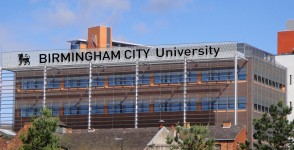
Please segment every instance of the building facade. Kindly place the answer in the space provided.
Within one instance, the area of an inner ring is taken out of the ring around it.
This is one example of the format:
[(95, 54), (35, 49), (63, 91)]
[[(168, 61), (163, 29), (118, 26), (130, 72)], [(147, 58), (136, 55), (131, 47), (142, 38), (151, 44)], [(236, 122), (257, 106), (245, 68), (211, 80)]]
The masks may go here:
[[(294, 20), (291, 20), (287, 21), (287, 27), (285, 31), (282, 31), (278, 32), (278, 36), (277, 41), (278, 45), (277, 52), (278, 54), (275, 59), (276, 59), (276, 61), (287, 68), (287, 74), (285, 78), (286, 78), (287, 82), (286, 87), (287, 85), (287, 100), (286, 102), (288, 106), (292, 105), (294, 98), (293, 92), (291, 91), (294, 91), (294, 48), (294, 41), (293, 43), (294, 37)], [(294, 120), (294, 114), (292, 111), (292, 114), (287, 119), (291, 121)]]
[[(167, 126), (178, 123), (220, 125), (226, 120), (230, 120), (236, 125), (243, 125), (247, 131), (248, 138), (252, 139), (253, 126), (252, 126), (253, 118), (259, 117), (264, 112), (268, 112), (269, 106), (280, 100), (285, 100), (286, 94), (286, 69), (276, 63), (273, 55), (244, 43), (229, 42), (176, 45), (144, 46), (116, 41), (103, 48), (94, 47), (83, 49), (78, 45), (86, 42), (82, 40), (71, 41), (71, 46), (79, 49), (47, 51), (38, 51), (12, 52), (2, 53), (2, 80), (11, 79), (10, 85), (13, 92), (10, 99), (12, 108), (12, 118), (13, 129), (18, 132), (33, 115), (38, 115), (41, 108), (45, 106), (52, 109), (53, 115), (58, 116), (69, 127), (75, 129), (108, 128), (127, 128), (158, 127), (158, 120), (164, 120)], [(92, 41), (92, 46), (96, 45), (95, 40), (100, 39), (96, 36)], [(2, 92), (2, 98), (6, 94)]]

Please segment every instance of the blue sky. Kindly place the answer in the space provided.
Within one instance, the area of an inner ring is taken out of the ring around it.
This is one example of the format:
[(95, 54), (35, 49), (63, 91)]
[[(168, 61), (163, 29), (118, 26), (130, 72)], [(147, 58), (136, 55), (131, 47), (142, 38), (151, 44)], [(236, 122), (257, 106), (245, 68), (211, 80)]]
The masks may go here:
[(275, 54), (277, 45), (277, 32), (286, 29), (286, 20), (294, 19), (293, 0), (276, 1), (260, 0), (259, 1), (251, 0), (244, 1), (238, 0), (229, 0), (225, 1), (215, 0), (208, 1), (192, 0), (92, 0), (23, 0), (19, 1), (13, 0), (1, 0), (0, 5), (0, 51), (14, 51), (37, 50), (60, 49), (68, 49), (69, 45), (65, 41), (79, 38), (86, 39), (88, 27), (102, 25), (110, 26), (113, 30), (113, 39), (149, 45), (169, 44), (230, 41), (245, 42), (254, 46)]

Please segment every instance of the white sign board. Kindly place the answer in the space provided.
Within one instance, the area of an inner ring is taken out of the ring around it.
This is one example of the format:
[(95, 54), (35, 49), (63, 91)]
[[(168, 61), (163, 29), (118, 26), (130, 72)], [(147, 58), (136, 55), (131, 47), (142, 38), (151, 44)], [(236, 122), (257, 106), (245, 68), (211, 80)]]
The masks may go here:
[(133, 63), (137, 61), (144, 62), (171, 61), (184, 60), (185, 57), (189, 60), (199, 60), (208, 59), (215, 60), (219, 59), (230, 58), (234, 57), (237, 50), (237, 43), (229, 42), (222, 43), (208, 43), (196, 44), (174, 45), (149, 46), (133, 47), (117, 47), (101, 49), (89, 49), (67, 50), (34, 51), (12, 52), (2, 52), (2, 69), (13, 69), (30, 67), (53, 66), (63, 66), (70, 65), (72, 66), (91, 63), (94, 64), (102, 64), (129, 63)]

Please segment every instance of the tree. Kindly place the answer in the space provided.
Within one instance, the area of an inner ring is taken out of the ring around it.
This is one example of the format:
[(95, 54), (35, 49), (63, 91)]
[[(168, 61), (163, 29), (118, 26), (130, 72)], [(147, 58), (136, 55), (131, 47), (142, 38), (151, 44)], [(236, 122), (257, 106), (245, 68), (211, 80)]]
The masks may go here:
[(214, 143), (215, 143), (213, 139), (210, 139), (206, 138), (208, 134), (208, 127), (206, 126), (200, 126), (194, 125), (189, 128), (182, 127), (179, 125), (177, 125), (176, 128), (176, 136), (174, 137), (167, 136), (166, 139), (166, 143), (170, 145), (171, 145), (171, 149), (191, 150), (210, 150), (214, 149)]
[(290, 115), (292, 111), (292, 106), (289, 107), (284, 105), (282, 101), (278, 101), (277, 105), (271, 105), (269, 109), (269, 115), (268, 113), (264, 113), (260, 119), (254, 119), (254, 127), (256, 131), (253, 136), (256, 141), (258, 141), (254, 143), (254, 147), (259, 150), (279, 150), (290, 149), (290, 147), (293, 147), (294, 130), (294, 122), (293, 120), (289, 122), (287, 119), (287, 115)]
[(59, 149), (59, 140), (54, 133), (57, 129), (59, 120), (58, 117), (52, 117), (52, 111), (44, 107), (41, 111), (39, 116), (34, 116), (32, 120), (32, 126), (28, 129), (28, 133), (26, 134), (22, 134), (20, 138), (23, 144), (24, 145), (20, 148), (23, 150), (52, 150)]
[(241, 150), (252, 150), (250, 147), (250, 143), (247, 139), (245, 142), (246, 143), (238, 143), (240, 144), (238, 149)]

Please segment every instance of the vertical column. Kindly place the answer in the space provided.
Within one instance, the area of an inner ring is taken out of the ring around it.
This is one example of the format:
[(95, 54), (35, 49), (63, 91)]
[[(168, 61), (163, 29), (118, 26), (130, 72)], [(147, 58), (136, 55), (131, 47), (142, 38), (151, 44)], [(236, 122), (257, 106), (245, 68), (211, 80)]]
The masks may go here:
[(183, 108), (184, 106), (183, 110), (184, 110), (183, 118), (184, 116), (183, 121), (184, 127), (186, 123), (186, 100), (187, 86), (187, 60), (185, 57), (184, 62), (184, 82), (183, 87), (184, 85), (183, 89), (184, 87), (183, 94), (183, 100), (184, 98), (183, 103), (184, 103)]
[(89, 68), (89, 78), (88, 93), (88, 130), (92, 129), (91, 128), (91, 99), (92, 95), (91, 94), (92, 80), (92, 64), (90, 61)]
[(136, 65), (135, 69), (136, 68), (135, 83), (135, 128), (138, 128), (138, 87), (139, 73), (139, 63), (140, 62), (136, 61)]
[(234, 58), (234, 98), (235, 100), (234, 105), (235, 103), (234, 108), (234, 125), (235, 125), (239, 124), (237, 122), (238, 117), (237, 119), (238, 115), (237, 117), (238, 103), (238, 68), (237, 70), (238, 62), (238, 58), (237, 51)]
[(47, 80), (47, 68), (48, 67), (44, 66), (43, 77), (43, 109), (46, 105), (46, 94)]
[[(2, 111), (2, 67), (0, 67), (0, 107), (1, 105), (0, 113), (1, 111), (0, 116), (0, 123), (2, 123), (2, 115), (1, 117)], [(13, 118), (14, 118), (14, 117), (13, 116)]]

